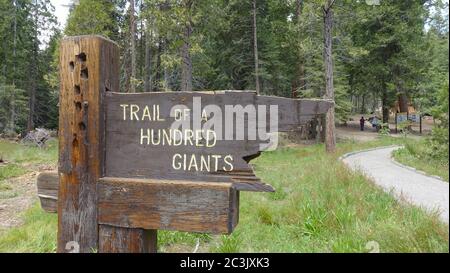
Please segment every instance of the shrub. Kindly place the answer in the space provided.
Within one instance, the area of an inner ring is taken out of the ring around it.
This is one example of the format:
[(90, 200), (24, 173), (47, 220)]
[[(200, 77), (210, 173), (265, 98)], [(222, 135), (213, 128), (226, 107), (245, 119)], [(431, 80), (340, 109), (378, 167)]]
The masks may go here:
[(447, 82), (441, 90), (438, 95), (438, 100), (439, 104), (432, 108), (432, 112), (433, 116), (437, 122), (435, 128), (433, 128), (430, 138), (428, 140), (429, 144), (427, 154), (431, 157), (437, 160), (444, 161), (448, 164), (449, 150), (449, 102), (448, 89), (449, 91), (448, 79)]

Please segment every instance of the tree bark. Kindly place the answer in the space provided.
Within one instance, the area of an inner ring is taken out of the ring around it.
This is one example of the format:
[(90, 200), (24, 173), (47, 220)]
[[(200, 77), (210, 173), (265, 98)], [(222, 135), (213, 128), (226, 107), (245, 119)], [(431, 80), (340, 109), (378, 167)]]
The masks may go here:
[[(164, 66), (163, 69), (163, 90), (166, 91), (170, 91), (169, 75), (169, 71), (167, 66)], [(169, 42), (167, 39), (164, 39), (163, 47), (163, 51), (164, 53), (167, 49)]]
[[(324, 53), (325, 75), (325, 84), (326, 89), (325, 98), (335, 101), (334, 100), (333, 68), (332, 49), (332, 39), (333, 17), (333, 13), (332, 6), (334, 2), (333, 0), (328, 0), (324, 8), (323, 7), (324, 17)], [(335, 110), (333, 105), (327, 112), (326, 115), (324, 128), (325, 130), (325, 136), (326, 152), (335, 152), (336, 147), (335, 128)]]
[(152, 67), (152, 35), (151, 26), (148, 21), (147, 24), (145, 34), (145, 56), (144, 77), (144, 88), (145, 92), (152, 92), (153, 90)]
[(35, 106), (36, 94), (36, 90), (35, 73), (32, 73), (32, 76), (29, 93), (29, 113), (27, 123), (27, 132), (29, 132), (33, 130), (34, 128), (34, 120)]
[(383, 123), (388, 123), (389, 119), (389, 111), (388, 98), (387, 93), (384, 89), (382, 96), (382, 117)]
[(129, 92), (131, 93), (135, 93), (136, 91), (135, 85), (136, 75), (136, 50), (135, 37), (136, 33), (135, 14), (135, 2), (134, 0), (130, 0), (130, 48), (131, 62), (130, 81), (130, 85)]
[(9, 131), (14, 132), (15, 130), (16, 111), (15, 108), (15, 88), (16, 66), (16, 57), (17, 35), (17, 5), (16, 0), (13, 1), (14, 9), (14, 17), (13, 38), (13, 73), (12, 77), (13, 89), (11, 95), (11, 105), (10, 114)]
[(258, 54), (257, 35), (257, 29), (256, 12), (257, 14), (256, 5), (256, 0), (253, 0), (252, 4), (253, 22), (253, 39), (254, 55), (255, 75), (255, 81), (256, 93), (260, 95), (260, 91), (259, 72), (259, 63)]
[(364, 114), (366, 111), (365, 100), (365, 96), (363, 93), (362, 97), (361, 110), (361, 114)]
[(161, 56), (163, 52), (163, 39), (160, 38), (158, 34), (158, 47), (156, 59), (156, 73), (155, 77), (156, 81), (155, 91), (160, 91), (161, 89), (162, 76), (161, 69)]
[(27, 132), (33, 131), (34, 127), (34, 119), (36, 99), (37, 77), (38, 63), (37, 57), (38, 53), (38, 46), (39, 48), (38, 41), (38, 5), (37, 1), (34, 1), (34, 31), (32, 56), (30, 81), (29, 94), (29, 113), (27, 123)]
[(187, 16), (184, 28), (183, 39), (183, 44), (181, 50), (182, 60), (181, 91), (192, 91), (193, 87), (192, 82), (192, 62), (190, 52), (191, 46), (190, 42), (190, 38), (192, 33), (192, 29), (191, 16), (190, 17), (193, 0), (187, 0), (185, 3), (185, 11), (187, 14)]
[[(304, 54), (303, 50), (299, 47), (298, 58), (299, 56), (298, 76), (298, 88), (303, 89), (304, 89), (306, 84), (305, 81), (305, 65)], [(302, 15), (303, 9), (303, 0), (297, 0), (296, 13), (298, 27), (300, 28), (301, 15)], [(299, 34), (302, 35), (300, 31), (300, 29), (299, 30)]]
[[(138, 10), (140, 26), (139, 33), (140, 38), (139, 41), (139, 49), (137, 50), (139, 55), (138, 59), (140, 59), (139, 64), (139, 73), (138, 77), (143, 79), (142, 80), (145, 82), (145, 67), (146, 61), (145, 63), (146, 45), (146, 38), (147, 38), (145, 25), (144, 22), (144, 18), (143, 14), (144, 8), (144, 1), (140, 0), (139, 5), (139, 12)], [(145, 87), (145, 83), (141, 90), (144, 91)]]
[[(294, 81), (295, 90), (293, 90), (293, 96), (291, 97), (295, 98), (298, 97), (298, 89), (304, 89), (305, 87), (305, 80), (304, 76), (305, 72), (304, 62), (305, 62), (302, 50), (300, 48), (297, 53), (298, 61), (298, 65), (295, 78)], [(301, 15), (303, 11), (303, 4), (304, 0), (296, 0), (295, 20), (299, 29), (298, 29), (300, 34), (301, 33), (300, 26)], [(302, 37), (298, 37), (299, 39)]]
[(409, 115), (408, 102), (408, 98), (406, 94), (404, 93), (400, 93), (398, 96), (399, 111), (402, 113), (408, 113)]

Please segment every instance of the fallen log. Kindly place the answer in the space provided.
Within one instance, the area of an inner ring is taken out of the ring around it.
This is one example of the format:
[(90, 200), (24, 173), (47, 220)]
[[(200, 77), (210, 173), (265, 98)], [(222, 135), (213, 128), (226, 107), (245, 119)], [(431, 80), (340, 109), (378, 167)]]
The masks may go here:
[(59, 178), (57, 172), (43, 172), (38, 175), (37, 180), (37, 189), (38, 195), (42, 209), (50, 213), (56, 213), (57, 211), (58, 190), (59, 186)]

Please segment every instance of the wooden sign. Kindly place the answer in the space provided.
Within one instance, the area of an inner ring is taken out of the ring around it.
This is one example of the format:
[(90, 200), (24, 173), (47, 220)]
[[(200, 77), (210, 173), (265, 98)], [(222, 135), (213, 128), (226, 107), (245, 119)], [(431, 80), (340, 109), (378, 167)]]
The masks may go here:
[(39, 177), (41, 203), (51, 212), (51, 200), (57, 199), (58, 223), (58, 252), (70, 252), (75, 249), (81, 252), (156, 252), (156, 229), (230, 234), (237, 225), (239, 216), (239, 191), (275, 191), (256, 177), (248, 162), (259, 155), (261, 151), (274, 148), (277, 142), (277, 132), (293, 130), (314, 117), (325, 113), (333, 102), (322, 100), (300, 100), (258, 95), (251, 91), (173, 92), (138, 93), (134, 94), (119, 93), (118, 47), (115, 43), (98, 36), (67, 37), (61, 42), (60, 57), (60, 71), (61, 81), (59, 135), (59, 183), (57, 187), (58, 197), (50, 198), (56, 187), (42, 181), (50, 181), (48, 173)]
[[(109, 92), (105, 95), (106, 113), (106, 137), (105, 176), (112, 177), (147, 178), (215, 182), (230, 182), (238, 190), (263, 191), (274, 191), (271, 186), (261, 183), (248, 163), (250, 159), (256, 157), (269, 141), (272, 133), (296, 129), (314, 116), (327, 110), (331, 103), (315, 100), (296, 100), (267, 96), (258, 96), (253, 91), (216, 91), (214, 92), (167, 92), (130, 94)], [(268, 123), (271, 118), (275, 120), (276, 125)], [(276, 131), (269, 131), (276, 126)]]

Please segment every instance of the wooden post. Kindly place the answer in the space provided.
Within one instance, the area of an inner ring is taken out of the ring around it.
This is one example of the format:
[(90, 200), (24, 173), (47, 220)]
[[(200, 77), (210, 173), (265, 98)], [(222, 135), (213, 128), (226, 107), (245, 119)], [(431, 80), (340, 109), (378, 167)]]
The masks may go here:
[(62, 39), (60, 49), (60, 76), (61, 80), (60, 89), (59, 122), (59, 176), (58, 207), (58, 235), (57, 252), (95, 252), (98, 248), (97, 198), (96, 189), (96, 183), (103, 174), (104, 170), (104, 119), (105, 121), (103, 102), (104, 93), (111, 90), (118, 91), (119, 85), (119, 56), (118, 46), (113, 42), (98, 36), (79, 36)]
[[(213, 143), (217, 152), (231, 168), (219, 167), (192, 172), (173, 167), (173, 155), (189, 151), (194, 159), (205, 156), (205, 150), (173, 145), (148, 149), (134, 137), (143, 129), (141, 124), (127, 120), (122, 105), (131, 104), (135, 107), (146, 109), (142, 104), (151, 101), (154, 106), (155, 128), (169, 128), (174, 119), (170, 114), (172, 106), (182, 104), (193, 107), (195, 99), (202, 99), (206, 106), (220, 102), (222, 109), (228, 104), (268, 106), (276, 105), (283, 111), (278, 114), (278, 131), (287, 131), (306, 123), (313, 117), (324, 113), (334, 104), (330, 101), (318, 100), (292, 100), (267, 96), (258, 96), (253, 92), (199, 92), (128, 94), (119, 93), (119, 48), (114, 42), (98, 36), (79, 36), (62, 39), (60, 51), (60, 76), (61, 80), (59, 124), (59, 184), (55, 183), (55, 175), (40, 176), (38, 186), (39, 196), (44, 207), (53, 212), (57, 199), (58, 223), (57, 252), (157, 252), (157, 229), (230, 234), (237, 225), (239, 217), (239, 190), (274, 192), (273, 187), (262, 182), (255, 175), (248, 161), (258, 156), (265, 140), (241, 140)], [(162, 168), (168, 164), (173, 168)]]
[(99, 252), (102, 253), (157, 253), (157, 230), (147, 230), (135, 228), (129, 228), (117, 227), (106, 225), (99, 225)]

